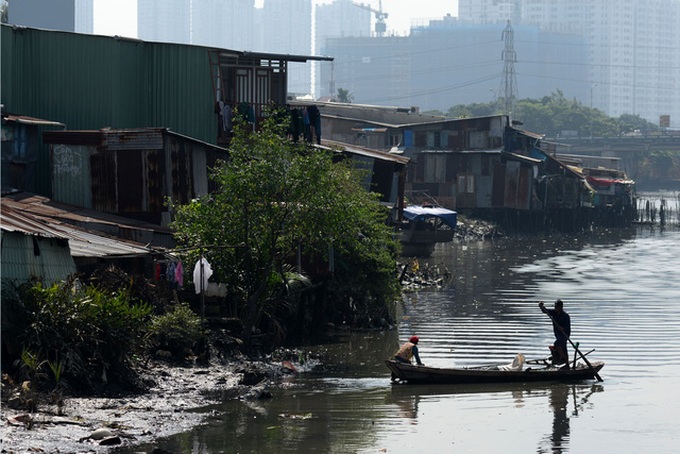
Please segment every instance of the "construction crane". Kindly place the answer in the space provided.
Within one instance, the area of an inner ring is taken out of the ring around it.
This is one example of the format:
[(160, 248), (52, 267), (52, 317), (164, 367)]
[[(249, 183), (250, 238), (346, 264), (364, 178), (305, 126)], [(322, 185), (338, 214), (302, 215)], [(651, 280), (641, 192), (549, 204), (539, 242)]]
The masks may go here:
[(386, 31), (386, 25), (385, 21), (388, 17), (388, 13), (383, 11), (382, 6), (382, 0), (380, 0), (379, 5), (377, 10), (368, 4), (360, 3), (352, 3), (358, 7), (367, 10), (371, 12), (375, 15), (376, 20), (375, 27), (375, 32), (377, 36), (383, 36)]

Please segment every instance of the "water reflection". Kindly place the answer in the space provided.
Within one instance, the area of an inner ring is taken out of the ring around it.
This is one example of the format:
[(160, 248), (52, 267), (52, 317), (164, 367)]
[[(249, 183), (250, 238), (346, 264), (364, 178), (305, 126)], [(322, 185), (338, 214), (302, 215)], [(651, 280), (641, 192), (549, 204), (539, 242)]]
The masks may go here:
[[(115, 451), (119, 453), (163, 452), (226, 453), (293, 452), (379, 452), (417, 452), (407, 448), (416, 445), (419, 452), (442, 452), (442, 436), (464, 448), (459, 452), (487, 452), (483, 448), (478, 451), (470, 448), (491, 441), (501, 422), (504, 430), (519, 436), (536, 431), (537, 438), (531, 436), (521, 441), (540, 440), (530, 451), (559, 453), (568, 452), (570, 437), (570, 420), (594, 411), (596, 403), (590, 400), (592, 394), (604, 390), (600, 385), (523, 384), (505, 385), (389, 385), (387, 380), (361, 379), (342, 380), (323, 380), (304, 380), (275, 391), (275, 400), (262, 402), (228, 401), (213, 409), (218, 411), (208, 425), (193, 432), (170, 438), (152, 446)], [(424, 437), (419, 432), (434, 429), (446, 433), (437, 437)], [(494, 420), (494, 416), (508, 413), (511, 419)], [(546, 416), (546, 408), (553, 414), (552, 423)], [(523, 449), (504, 452), (529, 452)], [(514, 415), (525, 415), (529, 417), (518, 418)]]
[(567, 409), (567, 404), (569, 393), (569, 389), (565, 387), (556, 387), (551, 390), (549, 398), (553, 413), (552, 434), (551, 432), (550, 440), (553, 453), (562, 453), (564, 448), (568, 446), (569, 430), (569, 417)]
[[(450, 404), (452, 400), (467, 402), (491, 401), (497, 403), (493, 408), (501, 409), (510, 406), (520, 409), (526, 407), (547, 406), (552, 413), (552, 420), (549, 427), (547, 418), (540, 423), (547, 434), (539, 440), (536, 453), (569, 453), (570, 419), (585, 416), (588, 410), (592, 410), (596, 404), (590, 400), (594, 393), (605, 391), (601, 384), (539, 384), (483, 385), (393, 385), (384, 402), (393, 409), (393, 413), (400, 418), (408, 420), (411, 425), (417, 425), (421, 408), (426, 408), (430, 405)], [(507, 430), (516, 430), (515, 425)]]
[[(570, 422), (570, 418), (576, 418), (580, 416), (579, 411), (585, 408), (593, 393), (605, 390), (601, 385), (592, 385), (590, 388), (573, 386), (556, 386), (550, 389), (549, 401), (553, 412), (552, 432), (545, 439), (551, 448), (547, 450), (540, 446), (538, 450), (539, 453), (547, 452), (558, 453), (569, 452)], [(569, 412), (569, 405), (573, 406), (573, 411)]]
[[(274, 390), (274, 400), (265, 402), (226, 401), (217, 408), (217, 418), (204, 428), (164, 441), (169, 452), (272, 452), (295, 451), (332, 453), (493, 452), (645, 452), (653, 435), (655, 452), (676, 452), (679, 409), (668, 396), (675, 395), (680, 365), (680, 304), (680, 280), (676, 279), (680, 253), (680, 231), (627, 229), (582, 237), (554, 236), (505, 239), (492, 242), (460, 244), (436, 251), (431, 260), (445, 262), (456, 276), (447, 287), (411, 293), (403, 304), (403, 321), (398, 330), (380, 333), (352, 333), (338, 343), (308, 348), (323, 358), (324, 368), (299, 376), (285, 387)], [(510, 362), (518, 352), (530, 359), (545, 357), (553, 338), (549, 320), (536, 307), (538, 299), (549, 301), (562, 297), (572, 317), (572, 338), (584, 352), (595, 349), (588, 359), (605, 361), (602, 384), (549, 385), (431, 386), (405, 385), (391, 386), (384, 362), (410, 334), (420, 335), (420, 355), (427, 365), (455, 366)], [(127, 452), (152, 452), (147, 446)]]

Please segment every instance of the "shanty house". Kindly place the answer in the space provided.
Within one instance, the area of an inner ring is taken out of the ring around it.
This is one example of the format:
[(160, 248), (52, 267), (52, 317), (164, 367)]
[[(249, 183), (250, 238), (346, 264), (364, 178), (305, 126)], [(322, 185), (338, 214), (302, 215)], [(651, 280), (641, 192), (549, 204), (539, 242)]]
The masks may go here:
[[(70, 130), (85, 130), (147, 128), (166, 128), (178, 134), (211, 144), (228, 141), (229, 115), (241, 114), (255, 129), (263, 117), (267, 104), (283, 105), (287, 99), (288, 65), (305, 63), (312, 60), (332, 60), (328, 57), (271, 54), (170, 43), (147, 42), (135, 39), (26, 28), (2, 24), (0, 32), (0, 74), (2, 103), (7, 111), (37, 118), (47, 118), (65, 125)], [(35, 172), (36, 192), (49, 197), (52, 188), (50, 164), (45, 150), (40, 150)]]
[(11, 114), (3, 110), (2, 115), (1, 146), (2, 154), (1, 169), (1, 179), (3, 187), (35, 192), (38, 184), (36, 171), (41, 153), (41, 134), (44, 129), (65, 128), (64, 124), (58, 122), (25, 116)]
[(170, 208), (167, 201), (184, 204), (196, 197), (208, 193), (210, 184), (208, 173), (218, 159), (227, 159), (226, 149), (187, 137), (162, 128), (147, 128), (143, 129), (106, 129), (95, 131), (52, 131), (44, 134), (44, 142), (49, 145), (51, 159), (53, 200), (157, 224), (167, 225), (170, 220)]
[[(524, 134), (508, 126), (508, 117), (502, 115), (476, 118), (452, 119), (419, 114), (417, 109), (390, 109), (379, 107), (343, 105), (327, 103), (321, 105), (323, 135), (327, 138), (366, 146), (410, 157), (411, 163), (406, 181), (406, 195), (412, 199), (420, 199), (422, 194), (433, 198), (442, 206), (453, 209), (487, 209), (498, 208), (531, 209), (532, 180), (535, 172), (534, 168), (540, 161), (512, 152), (522, 147), (529, 149), (534, 138), (525, 141), (511, 136)], [(507, 143), (512, 143), (513, 147), (508, 150)]]
[(451, 119), (420, 114), (417, 108), (393, 108), (331, 103), (320, 103), (323, 137), (355, 144), (369, 144), (376, 149), (409, 157), (410, 163), (405, 185), (405, 193), (409, 204), (434, 203), (461, 213), (490, 219), (510, 227), (528, 229), (554, 228), (572, 230), (586, 227), (594, 220), (592, 211), (593, 189), (582, 174), (550, 155), (550, 144), (543, 141), (543, 136), (517, 128), (505, 115), (469, 118)]

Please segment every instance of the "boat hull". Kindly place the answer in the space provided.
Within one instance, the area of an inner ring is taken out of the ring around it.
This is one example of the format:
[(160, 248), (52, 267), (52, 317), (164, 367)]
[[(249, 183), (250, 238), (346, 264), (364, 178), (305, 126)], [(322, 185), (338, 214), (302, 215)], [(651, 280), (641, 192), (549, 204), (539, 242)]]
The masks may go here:
[(549, 366), (531, 367), (520, 370), (501, 370), (497, 368), (486, 367), (474, 368), (440, 368), (401, 363), (394, 360), (387, 360), (386, 365), (394, 375), (403, 382), (411, 384), (468, 384), (491, 383), (514, 383), (560, 381), (578, 381), (594, 379), (603, 366), (604, 362), (592, 362), (592, 368), (585, 365), (579, 364), (576, 368), (566, 369)]

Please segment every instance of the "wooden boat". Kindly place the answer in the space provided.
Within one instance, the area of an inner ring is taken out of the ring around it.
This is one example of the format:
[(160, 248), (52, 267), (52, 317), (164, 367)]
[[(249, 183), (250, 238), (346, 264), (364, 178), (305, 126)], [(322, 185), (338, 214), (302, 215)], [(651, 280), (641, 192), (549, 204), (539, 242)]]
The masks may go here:
[(385, 363), (390, 370), (400, 381), (412, 384), (462, 384), (495, 383), (539, 382), (554, 381), (576, 381), (594, 379), (599, 371), (603, 368), (605, 362), (591, 362), (591, 367), (580, 362), (568, 369), (564, 367), (557, 367), (545, 362), (536, 361), (521, 365), (515, 368), (511, 365), (505, 366), (486, 366), (451, 368), (441, 368), (402, 363), (389, 358)]

